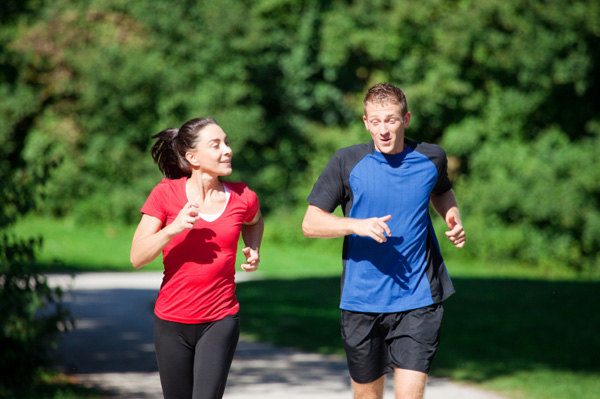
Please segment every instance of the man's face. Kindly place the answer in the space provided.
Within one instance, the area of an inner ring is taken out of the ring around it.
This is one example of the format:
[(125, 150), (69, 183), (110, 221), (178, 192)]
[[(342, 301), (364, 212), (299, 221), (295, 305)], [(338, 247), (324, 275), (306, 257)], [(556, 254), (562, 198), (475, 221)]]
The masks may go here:
[(402, 110), (399, 104), (393, 103), (379, 104), (371, 102), (366, 104), (363, 120), (366, 128), (370, 133), (376, 148), (379, 152), (386, 154), (398, 154), (404, 150), (404, 130), (409, 124), (411, 115), (409, 111), (402, 117)]

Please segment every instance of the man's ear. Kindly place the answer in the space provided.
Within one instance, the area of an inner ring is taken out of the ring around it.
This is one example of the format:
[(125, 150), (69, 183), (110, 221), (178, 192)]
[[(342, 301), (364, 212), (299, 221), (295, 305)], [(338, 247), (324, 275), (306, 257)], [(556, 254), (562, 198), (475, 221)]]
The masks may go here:
[(404, 127), (408, 127), (411, 119), (411, 115), (410, 111), (406, 111), (408, 112), (403, 116)]
[(368, 130), (369, 130), (368, 126), (367, 119), (366, 115), (363, 115), (363, 121), (365, 125), (365, 129)]

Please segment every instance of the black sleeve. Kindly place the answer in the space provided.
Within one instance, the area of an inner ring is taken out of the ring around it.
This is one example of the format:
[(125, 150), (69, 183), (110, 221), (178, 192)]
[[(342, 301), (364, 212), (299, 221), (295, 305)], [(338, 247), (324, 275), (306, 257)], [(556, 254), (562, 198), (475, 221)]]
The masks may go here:
[(452, 184), (447, 173), (447, 157), (445, 151), (439, 145), (422, 142), (416, 142), (411, 140), (407, 140), (408, 144), (417, 151), (428, 157), (431, 162), (435, 165), (438, 173), (438, 179), (432, 190), (431, 194), (436, 195), (444, 193), (452, 188)]
[(327, 212), (333, 212), (338, 206), (342, 204), (344, 197), (344, 176), (342, 162), (339, 149), (330, 160), (314, 185), (307, 199), (309, 203)]
[(440, 146), (435, 146), (438, 150), (436, 152), (436, 156), (432, 159), (438, 171), (438, 179), (435, 185), (432, 190), (432, 194), (437, 195), (444, 193), (452, 188), (452, 184), (448, 176), (447, 169), (447, 157), (445, 152)]

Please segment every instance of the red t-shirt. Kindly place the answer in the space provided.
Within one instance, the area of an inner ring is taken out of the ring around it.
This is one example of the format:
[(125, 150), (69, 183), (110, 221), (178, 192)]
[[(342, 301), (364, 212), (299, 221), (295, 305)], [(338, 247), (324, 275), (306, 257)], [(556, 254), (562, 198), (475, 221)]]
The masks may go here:
[[(226, 206), (222, 214), (215, 220), (210, 222), (200, 218), (191, 230), (187, 229), (173, 238), (163, 251), (164, 275), (155, 308), (155, 313), (160, 319), (189, 324), (209, 322), (219, 320), (239, 311), (239, 304), (235, 296), (235, 283), (234, 279), (237, 248), (243, 222), (251, 222), (260, 208), (257, 195), (243, 183), (222, 182), (230, 192)], [(152, 191), (141, 210), (142, 213), (160, 219), (165, 227), (173, 221), (187, 202), (186, 185), (187, 177), (175, 180), (163, 179)]]

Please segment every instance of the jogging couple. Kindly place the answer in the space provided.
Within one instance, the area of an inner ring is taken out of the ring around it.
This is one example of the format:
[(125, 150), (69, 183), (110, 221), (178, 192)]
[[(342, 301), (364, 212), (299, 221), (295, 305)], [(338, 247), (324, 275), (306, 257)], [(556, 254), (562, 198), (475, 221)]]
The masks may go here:
[[(355, 398), (382, 398), (385, 374), (394, 373), (396, 399), (422, 399), (431, 364), (438, 347), (443, 311), (442, 301), (454, 292), (429, 217), (429, 203), (448, 225), (447, 237), (458, 249), (465, 244), (465, 235), (447, 171), (446, 154), (439, 146), (410, 140), (404, 136), (411, 118), (403, 90), (383, 82), (370, 88), (365, 96), (363, 121), (372, 141), (338, 150), (325, 167), (308, 197), (308, 208), (301, 228), (307, 237), (328, 238), (344, 236), (341, 307), (341, 330)], [(257, 269), (264, 225), (256, 194), (243, 183), (227, 182), (219, 178), (230, 174), (232, 152), (225, 133), (213, 118), (198, 118), (187, 122), (179, 129), (167, 129), (154, 136), (157, 140), (151, 153), (165, 177), (152, 191), (141, 210), (142, 218), (134, 235), (131, 252), (132, 266), (139, 268), (151, 262), (162, 252), (165, 271), (155, 308), (155, 346), (163, 394), (166, 399), (222, 398), (239, 335), (238, 303), (235, 297), (235, 263), (238, 240), (242, 236), (246, 261), (241, 267), (249, 273)], [(343, 218), (332, 214), (338, 206), (342, 206)]]

